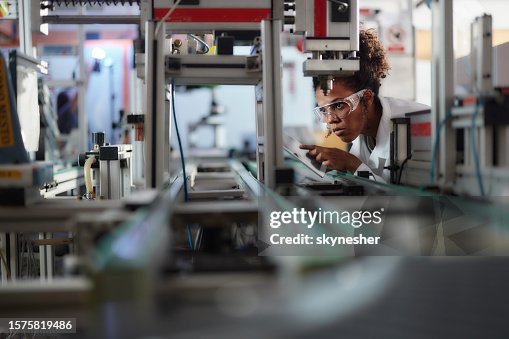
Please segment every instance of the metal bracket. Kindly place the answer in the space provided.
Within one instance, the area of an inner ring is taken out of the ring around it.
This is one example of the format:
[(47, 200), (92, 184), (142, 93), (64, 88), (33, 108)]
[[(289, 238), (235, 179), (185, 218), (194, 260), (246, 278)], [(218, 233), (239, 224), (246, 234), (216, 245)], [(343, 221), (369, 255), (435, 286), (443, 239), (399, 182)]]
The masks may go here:
[(262, 63), (261, 56), (259, 55), (256, 55), (252, 56), (248, 56), (246, 59), (246, 71), (251, 72), (261, 72), (262, 70)]

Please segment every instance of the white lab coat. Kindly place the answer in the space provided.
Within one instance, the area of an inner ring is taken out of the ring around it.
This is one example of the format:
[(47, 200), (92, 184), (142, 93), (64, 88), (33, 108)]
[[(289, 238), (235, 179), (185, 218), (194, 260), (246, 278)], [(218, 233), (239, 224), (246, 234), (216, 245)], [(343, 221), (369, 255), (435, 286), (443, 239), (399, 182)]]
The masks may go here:
[(350, 153), (354, 155), (363, 162), (357, 169), (355, 175), (360, 171), (368, 171), (372, 173), (375, 181), (388, 183), (390, 180), (390, 171), (383, 168), (390, 166), (390, 134), (392, 127), (391, 119), (395, 118), (404, 117), (406, 113), (426, 111), (430, 109), (429, 106), (405, 100), (379, 96), (382, 107), (382, 116), (379, 125), (376, 138), (376, 145), (370, 154), (364, 135), (359, 135), (352, 143)]

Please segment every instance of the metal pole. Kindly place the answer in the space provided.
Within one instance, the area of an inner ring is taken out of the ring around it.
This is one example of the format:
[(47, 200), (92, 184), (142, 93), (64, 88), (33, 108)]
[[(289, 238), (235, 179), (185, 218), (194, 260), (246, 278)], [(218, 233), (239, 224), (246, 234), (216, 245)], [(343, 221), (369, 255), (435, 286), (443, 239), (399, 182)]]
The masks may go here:
[[(47, 278), (47, 261), (48, 263), (47, 256), (47, 247), (44, 245), (39, 245), (39, 253), (40, 273), (40, 280), (44, 282)], [(40, 241), (45, 239), (45, 235), (44, 231), (39, 233), (39, 237)]]
[(30, 15), (31, 13), (31, 1), (18, 1), (18, 6), (19, 14), (18, 12), (19, 22), (19, 34), (20, 48), (21, 52), (25, 54), (30, 56), (34, 56), (32, 46), (32, 35)]
[(145, 121), (144, 125), (145, 129), (145, 175), (146, 183), (145, 187), (150, 188), (155, 188), (155, 167), (154, 160), (155, 156), (153, 151), (155, 146), (155, 136), (153, 132), (155, 115), (155, 95), (154, 72), (155, 64), (154, 49), (155, 45), (154, 40), (154, 35), (155, 23), (152, 21), (147, 21), (145, 29), (145, 91)]
[[(452, 106), (454, 98), (454, 61), (453, 38), (453, 0), (434, 0), (432, 4), (432, 22), (433, 26), (432, 53), (433, 57), (432, 62), (432, 140), (436, 140), (439, 126), (441, 122), (445, 121), (446, 117)], [(455, 177), (456, 156), (455, 133), (450, 121), (445, 123), (440, 132), (438, 149), (439, 153), (437, 166), (438, 174), (435, 180), (437, 184), (443, 188), (451, 188)]]
[(259, 88), (257, 85), (256, 90), (256, 136), (257, 134), (256, 143), (256, 150), (257, 172), (257, 179), (261, 182), (265, 182), (264, 173), (264, 144), (263, 139), (264, 141), (263, 120), (264, 122), (263, 115), (263, 99), (258, 93)]
[(276, 168), (283, 166), (282, 120), (282, 77), (280, 35), (282, 24), (281, 20), (264, 20), (262, 23), (262, 42), (263, 46), (262, 50), (263, 66), (263, 116), (264, 120), (263, 124), (264, 128), (264, 181), (265, 185), (272, 189), (276, 188), (275, 175)]
[(118, 143), (117, 137), (117, 133), (116, 132), (118, 127), (116, 123), (117, 122), (116, 118), (115, 109), (115, 101), (114, 80), (114, 75), (113, 62), (112, 64), (108, 66), (109, 70), (109, 76), (110, 98), (110, 114), (112, 123), (111, 126), (112, 126), (111, 139), (110, 139), (113, 145), (114, 144)]
[[(171, 113), (172, 115), (171, 102), (171, 98), (165, 98), (164, 131), (164, 141), (163, 145), (164, 165), (164, 172), (169, 178), (171, 175), (171, 162), (172, 162), (170, 149), (171, 133), (172, 120)], [(167, 86), (172, 90), (171, 84)]]
[(162, 23), (162, 26), (153, 40), (157, 43), (156, 47), (156, 64), (155, 74), (156, 86), (154, 90), (156, 101), (154, 120), (156, 124), (154, 130), (155, 134), (153, 147), (155, 147), (154, 152), (156, 158), (154, 163), (156, 167), (155, 172), (155, 188), (163, 188), (165, 176), (165, 168), (167, 167), (165, 163), (167, 146), (165, 148), (165, 134), (169, 132), (166, 124), (165, 123), (168, 112), (167, 107), (169, 107), (166, 102), (167, 92), (165, 68), (165, 57), (164, 59), (165, 49), (166, 23)]
[[(50, 245), (45, 245), (46, 249), (46, 261), (47, 259), (46, 266), (46, 279), (48, 280), (52, 280), (54, 273), (54, 247)], [(51, 232), (45, 232), (45, 239), (52, 239), (52, 236), (53, 237)]]
[(411, 91), (412, 89), (412, 100), (416, 100), (416, 36), (415, 27), (413, 23), (413, 0), (407, 0), (407, 14), (410, 18), (411, 26), (412, 46), (412, 52), (411, 56), (412, 60), (412, 65), (411, 70), (412, 74), (412, 78), (414, 82)]

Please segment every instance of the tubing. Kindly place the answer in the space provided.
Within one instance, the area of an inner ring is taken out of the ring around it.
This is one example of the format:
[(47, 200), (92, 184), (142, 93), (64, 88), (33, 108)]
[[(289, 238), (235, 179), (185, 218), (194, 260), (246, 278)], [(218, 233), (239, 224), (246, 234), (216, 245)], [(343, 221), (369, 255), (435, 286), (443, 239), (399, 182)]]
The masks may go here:
[(92, 164), (96, 161), (95, 156), (91, 156), (85, 161), (84, 170), (85, 181), (87, 197), (92, 198), (93, 190), (91, 174), (91, 168)]

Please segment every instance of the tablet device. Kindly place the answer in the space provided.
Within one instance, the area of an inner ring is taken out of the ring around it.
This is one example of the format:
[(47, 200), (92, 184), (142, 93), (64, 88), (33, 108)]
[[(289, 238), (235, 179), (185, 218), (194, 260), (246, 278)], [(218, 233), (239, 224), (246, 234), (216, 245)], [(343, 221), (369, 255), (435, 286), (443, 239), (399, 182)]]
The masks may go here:
[(283, 134), (283, 142), (285, 151), (289, 153), (293, 157), (298, 160), (311, 170), (316, 174), (322, 178), (325, 176), (326, 166), (323, 165), (307, 155), (308, 151), (309, 150), (301, 149), (299, 147), (301, 143), (294, 138), (286, 134)]

